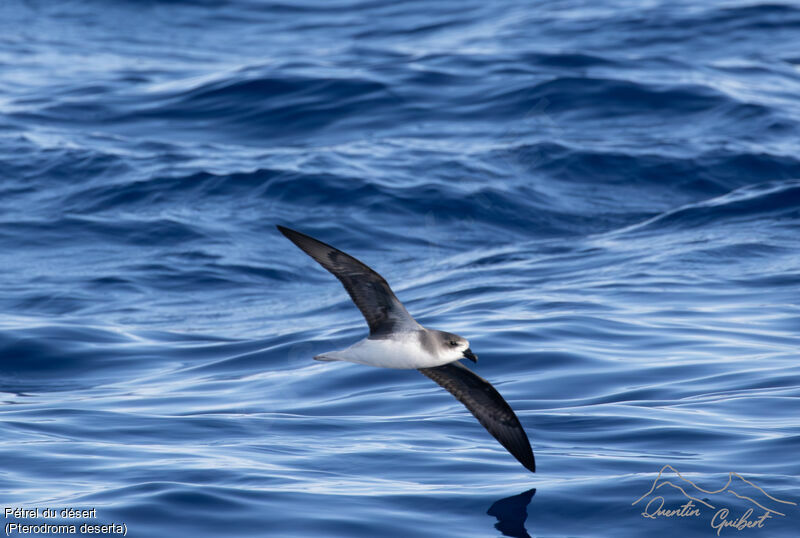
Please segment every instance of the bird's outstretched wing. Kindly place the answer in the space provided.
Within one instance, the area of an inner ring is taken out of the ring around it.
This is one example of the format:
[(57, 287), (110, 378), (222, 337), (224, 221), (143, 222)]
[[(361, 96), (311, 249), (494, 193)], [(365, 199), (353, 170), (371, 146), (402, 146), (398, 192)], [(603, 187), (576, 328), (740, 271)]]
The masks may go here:
[(419, 369), (419, 371), (448, 391), (465, 406), (492, 435), (524, 466), (531, 472), (535, 472), (535, 460), (528, 438), (517, 417), (509, 405), (490, 383), (474, 373), (458, 361), (436, 367)]
[(416, 330), (421, 328), (394, 294), (385, 279), (365, 264), (353, 257), (329, 245), (297, 231), (278, 225), (277, 227), (280, 232), (340, 280), (346, 290), (367, 321), (371, 338), (378, 338), (396, 331)]

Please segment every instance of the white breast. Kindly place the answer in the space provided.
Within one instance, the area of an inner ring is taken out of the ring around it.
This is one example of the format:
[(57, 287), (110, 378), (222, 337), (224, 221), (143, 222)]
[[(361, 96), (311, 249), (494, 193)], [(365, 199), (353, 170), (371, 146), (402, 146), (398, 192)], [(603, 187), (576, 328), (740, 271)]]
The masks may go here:
[(365, 339), (344, 350), (325, 353), (321, 358), (325, 360), (341, 360), (379, 367), (402, 369), (412, 369), (432, 367), (452, 362), (452, 357), (441, 358), (431, 354), (422, 348), (415, 333), (400, 333), (397, 338), (376, 340)]

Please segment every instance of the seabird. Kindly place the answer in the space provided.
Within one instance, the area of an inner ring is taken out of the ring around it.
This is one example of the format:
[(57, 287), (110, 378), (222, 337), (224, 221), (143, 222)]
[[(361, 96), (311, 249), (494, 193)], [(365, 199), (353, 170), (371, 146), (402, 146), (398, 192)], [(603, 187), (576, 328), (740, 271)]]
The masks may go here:
[(513, 410), (491, 384), (468, 369), (458, 359), (466, 358), (477, 363), (477, 356), (472, 352), (466, 339), (455, 334), (423, 327), (411, 316), (392, 291), (385, 279), (359, 260), (329, 245), (297, 231), (278, 225), (278, 230), (302, 250), (338, 278), (366, 320), (370, 331), (368, 337), (343, 350), (326, 352), (313, 358), (322, 361), (349, 361), (377, 367), (404, 369), (417, 369), (449, 392), (467, 408), (496, 440), (528, 470), (535, 472), (534, 456), (527, 436)]

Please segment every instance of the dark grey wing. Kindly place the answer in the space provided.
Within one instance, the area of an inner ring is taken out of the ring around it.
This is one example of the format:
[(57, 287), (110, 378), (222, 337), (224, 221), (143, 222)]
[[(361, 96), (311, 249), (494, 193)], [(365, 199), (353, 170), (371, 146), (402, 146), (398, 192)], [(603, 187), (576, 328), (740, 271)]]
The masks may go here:
[(394, 294), (385, 279), (359, 260), (329, 245), (304, 234), (279, 225), (277, 227), (280, 232), (340, 280), (353, 301), (362, 313), (368, 324), (371, 337), (378, 337), (399, 330), (415, 330), (421, 328)]
[(458, 361), (435, 367), (418, 370), (455, 396), (501, 444), (524, 466), (531, 472), (535, 472), (534, 456), (528, 438), (517, 417), (509, 405), (490, 383), (474, 373)]

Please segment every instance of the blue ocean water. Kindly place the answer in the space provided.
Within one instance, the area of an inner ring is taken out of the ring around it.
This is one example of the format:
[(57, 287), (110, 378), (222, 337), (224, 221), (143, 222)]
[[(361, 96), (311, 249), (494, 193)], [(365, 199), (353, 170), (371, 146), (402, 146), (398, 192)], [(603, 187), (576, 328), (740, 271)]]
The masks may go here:
[[(564, 2), (191, 1), (7, 0), (0, 3), (0, 495), (3, 507), (95, 508), (93, 523), (125, 523), (131, 536), (353, 536), (715, 536), (711, 515), (728, 506), (732, 519), (753, 505), (736, 495), (708, 495), (700, 517), (643, 517), (641, 498), (666, 464), (706, 490), (719, 490), (734, 471), (776, 499), (800, 503), (800, 335), (800, 6), (792, 2), (571, 0)], [(275, 224), (289, 225), (348, 251), (381, 272), (420, 323), (465, 335), (481, 361), (472, 368), (495, 385), (517, 412), (533, 443), (538, 473), (530, 474), (499, 446), (455, 399), (418, 373), (312, 361), (312, 355), (351, 344), (366, 334), (365, 323), (337, 281), (275, 231)], [(798, 536), (799, 505), (776, 502), (737, 482), (736, 491), (775, 510), (762, 529), (722, 529), (719, 536)], [(671, 509), (686, 501), (676, 487), (658, 489)]]

